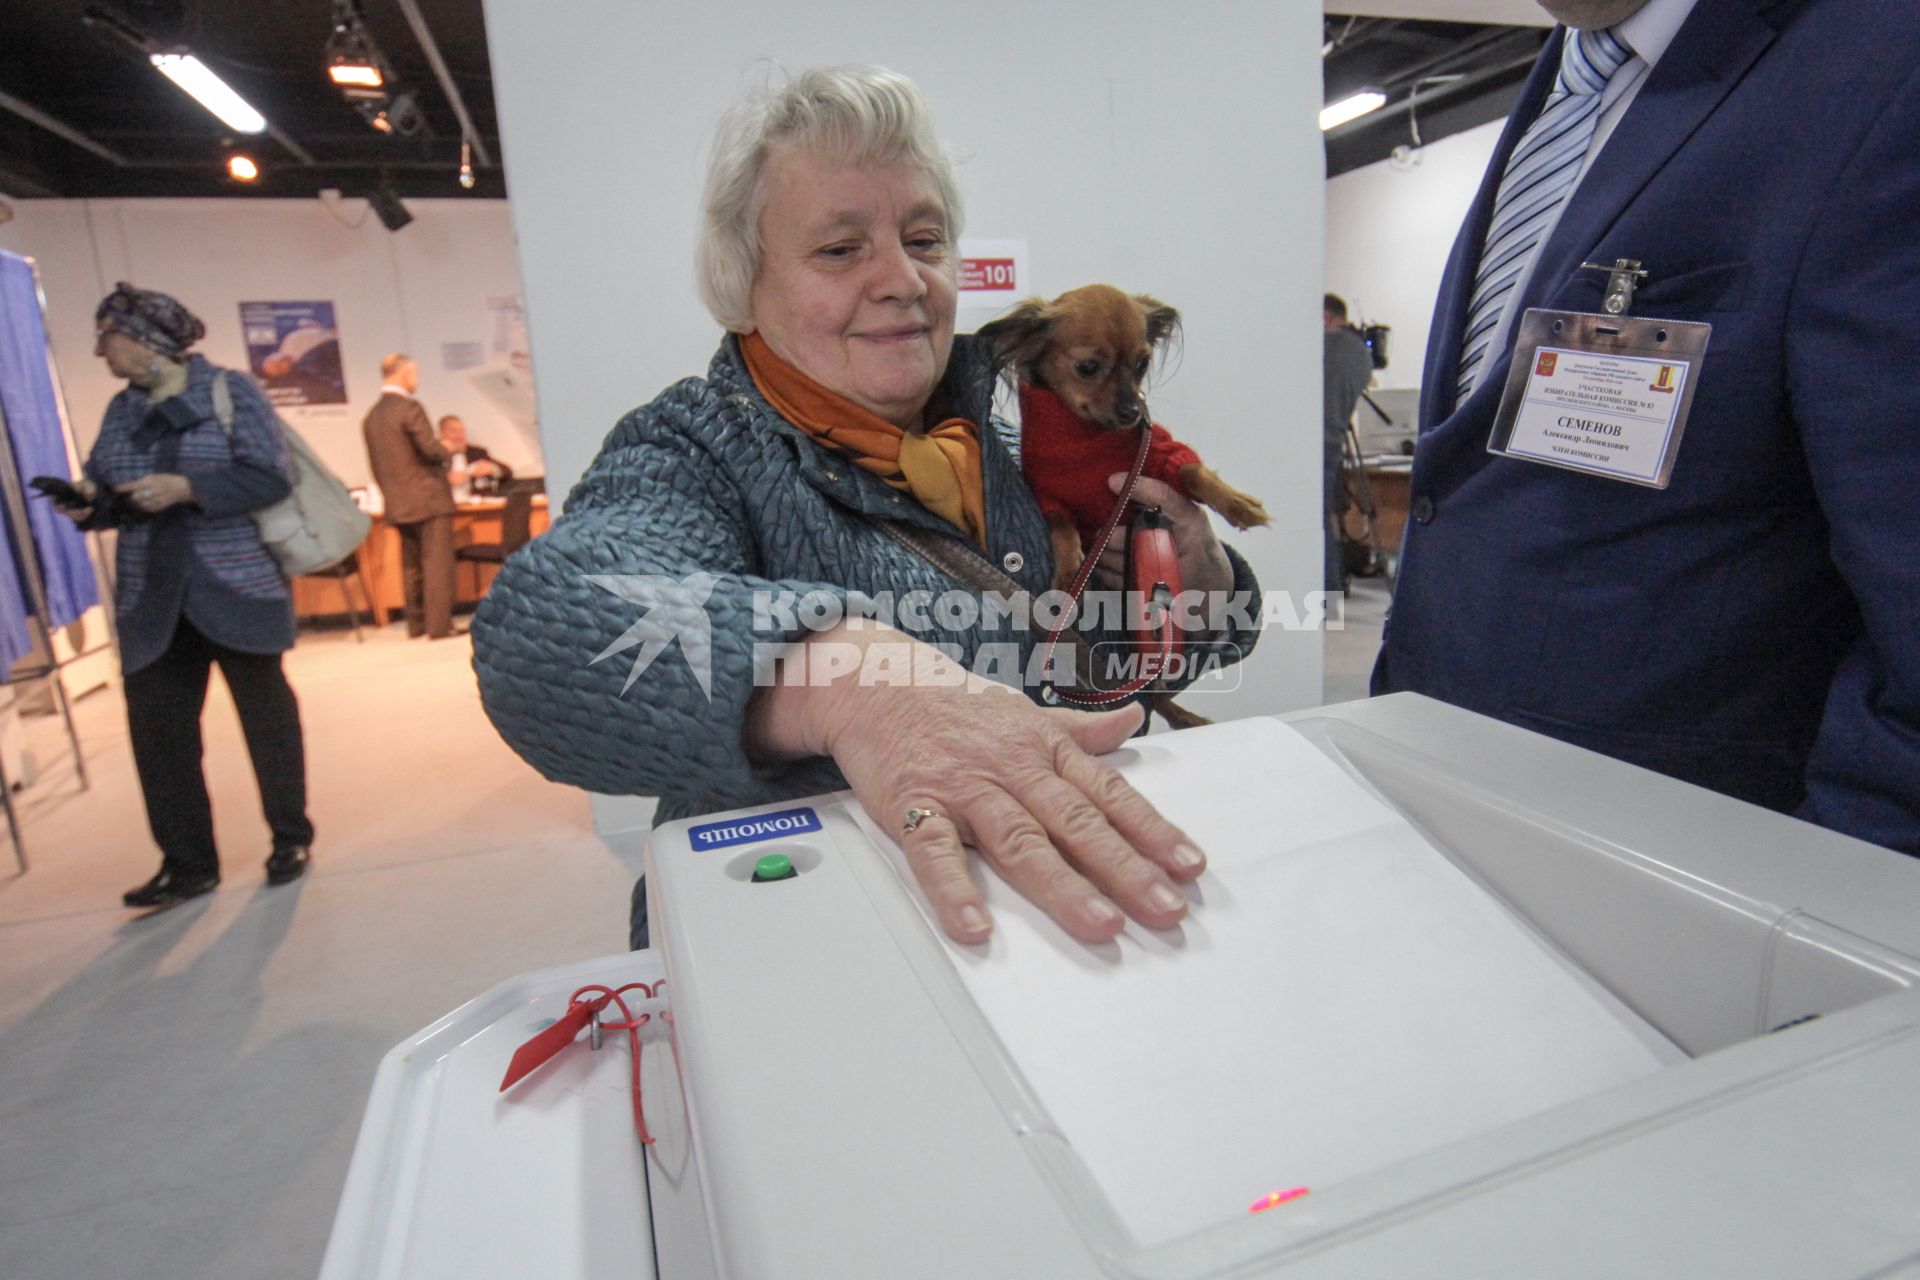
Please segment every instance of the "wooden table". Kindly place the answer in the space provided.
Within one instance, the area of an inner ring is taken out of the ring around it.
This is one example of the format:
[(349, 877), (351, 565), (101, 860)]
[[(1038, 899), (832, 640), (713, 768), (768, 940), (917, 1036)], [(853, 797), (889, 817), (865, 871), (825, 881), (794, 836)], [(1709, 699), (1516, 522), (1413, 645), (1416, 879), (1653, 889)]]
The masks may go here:
[[(371, 609), (377, 626), (385, 626), (390, 618), (405, 609), (399, 532), (379, 515), (374, 517), (368, 535), (356, 555), (371, 591)], [(459, 504), (454, 517), (454, 547), (500, 542), (506, 499), (490, 497)], [(359, 580), (303, 577), (293, 581), (296, 618), (345, 615), (341, 584), (343, 580), (358, 604)], [(475, 605), (491, 584), (498, 565), (462, 561), (456, 565), (455, 609)], [(534, 495), (530, 527), (533, 537), (542, 534), (550, 525), (547, 496)]]
[(1397, 556), (1402, 543), (1409, 512), (1410, 466), (1403, 464), (1383, 466), (1369, 463), (1364, 469), (1375, 506), (1376, 544), (1391, 556)]

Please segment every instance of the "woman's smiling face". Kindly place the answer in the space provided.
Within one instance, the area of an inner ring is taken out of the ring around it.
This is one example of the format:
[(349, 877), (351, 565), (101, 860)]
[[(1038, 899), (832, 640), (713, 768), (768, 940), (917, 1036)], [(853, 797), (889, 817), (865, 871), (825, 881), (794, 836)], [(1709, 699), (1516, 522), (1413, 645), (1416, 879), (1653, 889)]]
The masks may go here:
[(957, 297), (956, 260), (937, 183), (911, 160), (876, 166), (807, 150), (778, 149), (768, 158), (759, 226), (761, 257), (751, 296), (754, 326), (775, 353), (817, 382), (906, 430), (919, 429), (927, 402), (944, 372), (952, 345)]

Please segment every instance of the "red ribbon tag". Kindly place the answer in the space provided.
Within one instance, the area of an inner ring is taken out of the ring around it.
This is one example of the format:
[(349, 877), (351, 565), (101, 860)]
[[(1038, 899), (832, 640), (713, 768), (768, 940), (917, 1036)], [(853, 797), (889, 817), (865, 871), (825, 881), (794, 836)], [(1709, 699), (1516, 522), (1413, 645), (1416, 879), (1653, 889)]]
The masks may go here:
[(582, 1001), (571, 1002), (564, 1015), (516, 1049), (499, 1088), (503, 1092), (571, 1044), (582, 1028), (606, 1006), (613, 997), (609, 994)]

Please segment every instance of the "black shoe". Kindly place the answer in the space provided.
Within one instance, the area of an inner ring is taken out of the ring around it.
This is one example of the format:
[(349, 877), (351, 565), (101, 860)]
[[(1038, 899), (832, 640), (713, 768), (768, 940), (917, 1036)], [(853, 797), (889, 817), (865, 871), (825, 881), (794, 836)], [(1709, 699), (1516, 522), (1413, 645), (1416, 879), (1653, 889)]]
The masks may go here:
[(265, 865), (268, 885), (282, 885), (298, 879), (306, 872), (310, 858), (309, 848), (305, 845), (274, 849)]
[(169, 906), (210, 892), (217, 887), (220, 881), (218, 874), (182, 875), (165, 868), (151, 880), (123, 894), (123, 904), (130, 908), (143, 909)]

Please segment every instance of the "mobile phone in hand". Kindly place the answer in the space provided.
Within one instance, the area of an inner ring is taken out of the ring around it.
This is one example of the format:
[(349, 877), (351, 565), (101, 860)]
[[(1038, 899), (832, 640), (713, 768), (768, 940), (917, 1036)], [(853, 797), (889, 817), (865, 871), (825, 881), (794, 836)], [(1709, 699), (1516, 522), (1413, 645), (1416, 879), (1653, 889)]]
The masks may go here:
[(76, 510), (93, 506), (93, 499), (66, 480), (52, 476), (39, 476), (29, 480), (30, 485), (61, 507)]

